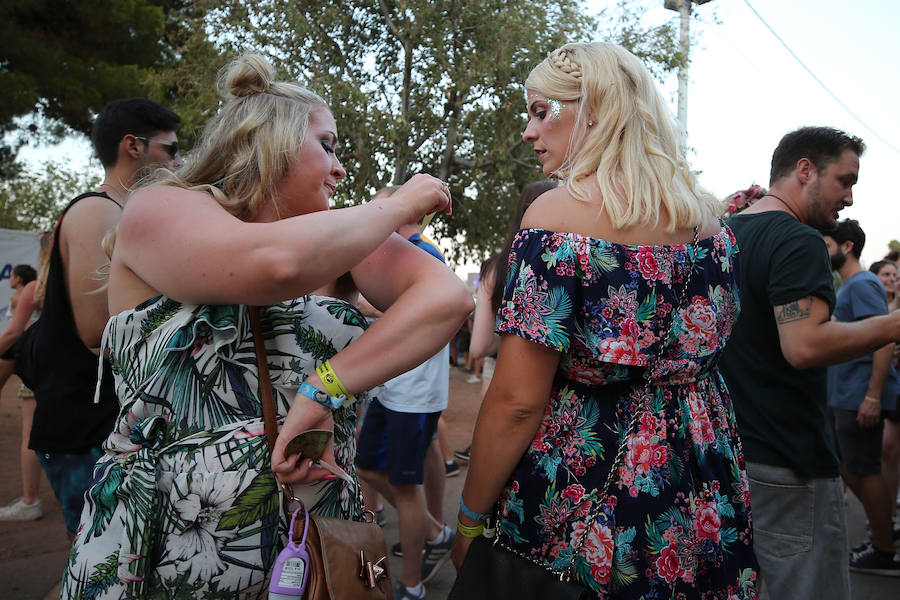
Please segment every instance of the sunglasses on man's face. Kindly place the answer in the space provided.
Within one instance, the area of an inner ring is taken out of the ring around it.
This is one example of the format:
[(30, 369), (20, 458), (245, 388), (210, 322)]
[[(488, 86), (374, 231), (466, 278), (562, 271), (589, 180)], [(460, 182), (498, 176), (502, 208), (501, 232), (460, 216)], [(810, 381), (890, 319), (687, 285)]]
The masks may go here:
[(179, 152), (179, 145), (178, 141), (166, 141), (160, 140), (139, 136), (134, 136), (138, 139), (143, 141), (148, 144), (154, 142), (164, 147), (170, 158), (174, 159)]

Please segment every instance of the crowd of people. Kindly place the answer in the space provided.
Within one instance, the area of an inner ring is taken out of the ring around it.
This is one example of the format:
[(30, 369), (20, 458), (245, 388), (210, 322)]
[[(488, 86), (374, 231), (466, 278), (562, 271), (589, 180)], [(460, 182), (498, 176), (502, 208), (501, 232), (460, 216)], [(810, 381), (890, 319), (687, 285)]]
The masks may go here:
[[(865, 144), (856, 136), (828, 127), (804, 127), (785, 134), (772, 154), (769, 188), (727, 209), (701, 187), (681, 151), (668, 109), (645, 66), (627, 50), (609, 43), (571, 43), (554, 50), (524, 80), (528, 120), (521, 138), (534, 148), (545, 179), (524, 187), (504, 247), (482, 267), (476, 301), (445, 263), (439, 248), (422, 234), (428, 214), (453, 211), (447, 183), (422, 173), (351, 208), (329, 209), (329, 200), (346, 173), (337, 155), (339, 128), (325, 100), (300, 84), (276, 79), (274, 67), (260, 55), (244, 54), (221, 71), (221, 104), (186, 160), (180, 156), (177, 114), (147, 99), (112, 101), (95, 119), (92, 141), (106, 172), (102, 185), (73, 199), (57, 221), (41, 275), (16, 267), (16, 306), (0, 339), (0, 354), (26, 336), (36, 352), (3, 354), (31, 374), (23, 399), (22, 497), (0, 511), (2, 519), (39, 518), (39, 463), (60, 502), (73, 549), (62, 576), (61, 599), (156, 597), (266, 598), (273, 564), (288, 535), (278, 483), (289, 484), (311, 513), (357, 521), (386, 501), (397, 508), (402, 569), (392, 577), (395, 600), (422, 600), (429, 580), (452, 558), (462, 580), (479, 580), (491, 561), (468, 559), (490, 535), (490, 554), (572, 583), (585, 597), (753, 599), (765, 588), (770, 598), (850, 598), (850, 570), (900, 577), (895, 516), (900, 456), (896, 342), (900, 341), (896, 255), (863, 269), (864, 230), (837, 213), (851, 203)], [(445, 477), (457, 473), (441, 417), (448, 404), (449, 368), (464, 351), (482, 399), (470, 447), (454, 454), (468, 464), (456, 524), (443, 522)], [(872, 531), (868, 543), (848, 548), (843, 487), (862, 501)], [(285, 452), (290, 441), (311, 429), (330, 433), (320, 458)], [(269, 454), (262, 405), (264, 386), (272, 386), (280, 428)], [(262, 338), (270, 379), (261, 378), (253, 336)], [(484, 597), (522, 597), (513, 584)], [(463, 349), (454, 342), (462, 326), (469, 338)], [(260, 332), (250, 324), (260, 306)]]

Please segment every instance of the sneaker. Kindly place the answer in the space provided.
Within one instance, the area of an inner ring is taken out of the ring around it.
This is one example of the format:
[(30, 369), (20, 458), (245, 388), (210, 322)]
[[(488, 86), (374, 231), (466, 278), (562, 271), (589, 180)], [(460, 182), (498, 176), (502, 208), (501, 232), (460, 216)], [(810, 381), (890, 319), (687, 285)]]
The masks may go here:
[(476, 375), (471, 375), (466, 381), (466, 383), (477, 383), (481, 381), (480, 377)]
[(14, 500), (5, 507), (0, 508), (0, 520), (23, 521), (35, 520), (40, 519), (43, 515), (42, 507), (40, 498), (31, 504), (25, 504), (23, 496)]
[(391, 553), (396, 556), (399, 557), (403, 557), (403, 553), (402, 549), (401, 544), (400, 542), (396, 542), (391, 548)]
[(850, 549), (850, 554), (851, 560), (855, 556), (865, 552), (874, 545), (872, 543), (871, 538), (855, 546)]
[(423, 583), (427, 583), (435, 576), (442, 566), (448, 562), (450, 558), (450, 552), (455, 536), (455, 532), (445, 525), (443, 527), (443, 533), (444, 541), (435, 543), (426, 541), (424, 545), (424, 555), (422, 558), (422, 574), (421, 578)]
[(460, 468), (459, 464), (455, 461), (451, 461), (449, 462), (445, 462), (445, 471), (446, 477), (454, 477), (460, 473)]
[(854, 572), (878, 575), (900, 577), (900, 562), (893, 553), (885, 553), (873, 547), (870, 547), (857, 554), (851, 555), (849, 563), (850, 567), (850, 571)]
[(470, 459), (471, 445), (464, 450), (454, 451), (454, 456), (458, 461), (467, 463)]
[(422, 595), (418, 596), (414, 594), (400, 581), (394, 582), (393, 595), (394, 600), (424, 600), (425, 596), (425, 591), (423, 586)]

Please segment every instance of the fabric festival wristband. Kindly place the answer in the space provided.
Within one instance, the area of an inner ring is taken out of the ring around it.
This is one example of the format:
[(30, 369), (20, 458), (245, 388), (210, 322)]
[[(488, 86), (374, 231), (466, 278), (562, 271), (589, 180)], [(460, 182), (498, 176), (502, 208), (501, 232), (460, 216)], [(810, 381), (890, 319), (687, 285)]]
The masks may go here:
[(866, 395), (864, 401), (869, 401), (873, 403), (881, 404), (881, 398), (872, 396), (870, 395)]
[(306, 397), (332, 410), (336, 410), (345, 404), (347, 399), (343, 396), (332, 396), (325, 392), (320, 390), (305, 380), (298, 388), (297, 393)]
[(486, 517), (488, 513), (478, 513), (474, 511), (467, 507), (464, 501), (462, 495), (460, 498), (460, 511), (467, 517), (472, 520), (477, 521), (483, 521)]
[(329, 395), (334, 396), (345, 396), (350, 402), (354, 402), (356, 398), (346, 390), (331, 367), (329, 361), (325, 361), (320, 366), (316, 368), (316, 372), (319, 376)]
[(457, 531), (464, 537), (469, 538), (475, 538), (483, 534), (484, 528), (483, 524), (473, 527), (469, 527), (465, 525), (458, 521), (457, 527)]

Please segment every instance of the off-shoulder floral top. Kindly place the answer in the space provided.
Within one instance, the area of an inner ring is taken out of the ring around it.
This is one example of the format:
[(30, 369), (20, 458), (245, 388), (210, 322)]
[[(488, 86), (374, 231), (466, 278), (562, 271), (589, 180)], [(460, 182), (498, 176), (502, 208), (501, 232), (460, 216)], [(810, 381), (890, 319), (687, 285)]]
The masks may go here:
[[(560, 362), (540, 427), (501, 496), (500, 543), (554, 570), (571, 569), (577, 579), (596, 592), (598, 598), (674, 598), (743, 599), (756, 597), (756, 563), (753, 553), (748, 487), (731, 400), (716, 365), (739, 311), (737, 247), (731, 231), (725, 228), (695, 245), (623, 245), (581, 235), (537, 229), (521, 229), (512, 246), (503, 303), (496, 319), (498, 333), (515, 335), (561, 352)], [(633, 431), (627, 431), (648, 367), (654, 385)], [(611, 468), (618, 470), (608, 497), (600, 494)], [(599, 518), (589, 525), (585, 521), (599, 501), (602, 506)], [(693, 270), (683, 303), (678, 299), (693, 262)], [(613, 465), (621, 441), (626, 440), (623, 460)], [(574, 550), (588, 529), (581, 552)]]

